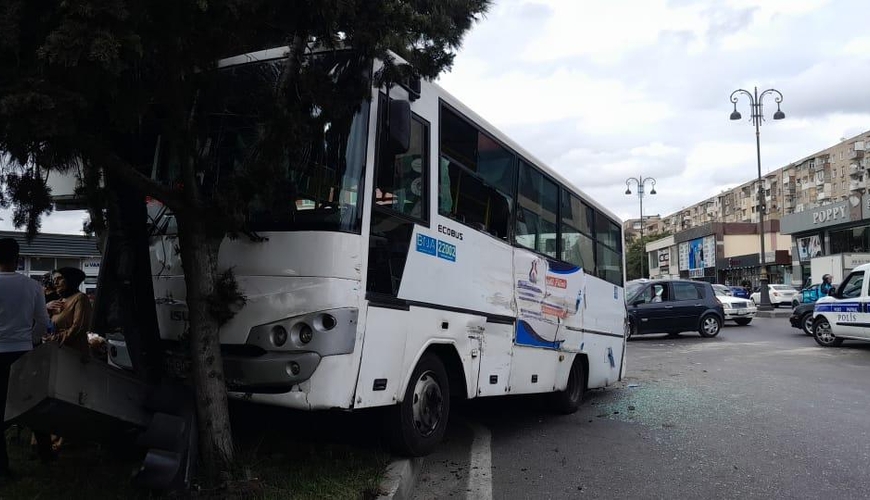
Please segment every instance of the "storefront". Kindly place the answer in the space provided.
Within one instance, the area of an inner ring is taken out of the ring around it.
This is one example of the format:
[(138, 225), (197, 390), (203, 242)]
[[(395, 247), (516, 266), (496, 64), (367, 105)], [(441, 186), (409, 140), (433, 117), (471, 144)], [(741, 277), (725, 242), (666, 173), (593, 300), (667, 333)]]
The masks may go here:
[[(748, 281), (753, 287), (760, 283), (761, 270), (759, 254), (760, 243), (758, 233), (758, 225), (754, 223), (712, 223), (693, 228), (646, 244), (646, 250), (650, 266), (650, 277), (675, 277), (735, 285)], [(790, 248), (791, 238), (780, 235), (778, 220), (766, 221), (766, 250), (765, 261), (771, 283), (789, 283), (792, 278)]]
[(785, 216), (782, 220), (782, 232), (791, 236), (793, 249), (792, 253), (793, 285), (803, 285), (811, 279), (810, 264), (812, 258), (821, 256), (854, 253), (870, 252), (870, 195), (865, 195), (859, 200), (856, 196), (850, 200), (822, 206)]
[(700, 280), (716, 283), (716, 258), (717, 238), (717, 234), (710, 234), (700, 237), (698, 237), (685, 241), (678, 242), (679, 270), (680, 278)]
[[(743, 286), (747, 281), (753, 289), (760, 285), (760, 261), (758, 253), (722, 258), (717, 260), (717, 282), (733, 286)], [(792, 274), (790, 253), (786, 250), (779, 250), (765, 253), (765, 262), (767, 266), (769, 283), (776, 284), (790, 283)]]
[(648, 258), (649, 274), (649, 278), (674, 278), (679, 277), (679, 273), (676, 263), (676, 257), (678, 253), (677, 246), (674, 240), (674, 236), (668, 236), (661, 239), (646, 244), (646, 253)]

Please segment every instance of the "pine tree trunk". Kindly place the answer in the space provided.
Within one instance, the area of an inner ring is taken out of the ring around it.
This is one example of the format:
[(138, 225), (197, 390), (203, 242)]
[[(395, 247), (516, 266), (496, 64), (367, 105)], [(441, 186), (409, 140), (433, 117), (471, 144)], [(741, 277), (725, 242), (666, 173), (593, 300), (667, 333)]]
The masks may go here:
[(209, 235), (197, 221), (186, 221), (179, 218), (180, 247), (185, 277), (190, 328), (190, 343), (192, 363), (191, 371), (196, 395), (200, 454), (203, 471), (209, 480), (215, 480), (221, 472), (226, 471), (233, 460), (234, 450), (229, 416), (222, 358), (220, 349), (219, 324), (209, 311), (207, 299), (214, 291), (218, 270), (218, 252), (223, 236)]

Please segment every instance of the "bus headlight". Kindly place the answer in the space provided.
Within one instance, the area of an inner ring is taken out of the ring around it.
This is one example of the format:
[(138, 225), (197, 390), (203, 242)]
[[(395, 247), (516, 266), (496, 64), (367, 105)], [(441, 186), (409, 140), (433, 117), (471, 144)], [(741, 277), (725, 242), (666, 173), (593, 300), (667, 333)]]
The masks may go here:
[(322, 329), (327, 331), (333, 329), (337, 325), (337, 321), (335, 317), (330, 314), (323, 314), (318, 317)]
[(303, 323), (299, 326), (298, 333), (299, 338), (300, 342), (304, 344), (308, 344), (313, 338), (313, 332), (312, 328), (308, 325)]
[(271, 338), (272, 342), (276, 347), (280, 347), (284, 345), (288, 338), (288, 332), (283, 326), (279, 325), (274, 325), (271, 330)]
[(285, 318), (272, 322), (251, 327), (245, 343), (272, 352), (312, 352), (322, 356), (348, 354), (354, 352), (358, 331), (358, 308), (333, 308)]

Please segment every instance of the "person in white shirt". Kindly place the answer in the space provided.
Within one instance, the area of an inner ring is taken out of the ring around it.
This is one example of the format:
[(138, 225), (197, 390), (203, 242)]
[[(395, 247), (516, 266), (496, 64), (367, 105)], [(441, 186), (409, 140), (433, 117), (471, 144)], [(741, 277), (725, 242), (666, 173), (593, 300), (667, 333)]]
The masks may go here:
[[(5, 411), (11, 365), (22, 355), (33, 348), (34, 343), (38, 342), (46, 332), (49, 320), (42, 288), (38, 282), (22, 274), (16, 272), (19, 258), (19, 245), (13, 238), (1, 238), (0, 243), (0, 414), (2, 425), (0, 430), (5, 429)], [(5, 437), (0, 442), (0, 480), (8, 480), (12, 478), (6, 447)]]

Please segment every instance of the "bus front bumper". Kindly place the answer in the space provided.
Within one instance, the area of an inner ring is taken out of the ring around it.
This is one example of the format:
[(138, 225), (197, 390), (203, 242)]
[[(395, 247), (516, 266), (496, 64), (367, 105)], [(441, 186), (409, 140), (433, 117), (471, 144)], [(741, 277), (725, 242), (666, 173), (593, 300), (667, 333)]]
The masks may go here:
[(290, 391), (292, 387), (306, 381), (311, 377), (321, 361), (320, 354), (313, 352), (268, 352), (259, 356), (229, 355), (224, 356), (224, 372), (227, 388), (231, 391), (261, 393), (282, 393)]

